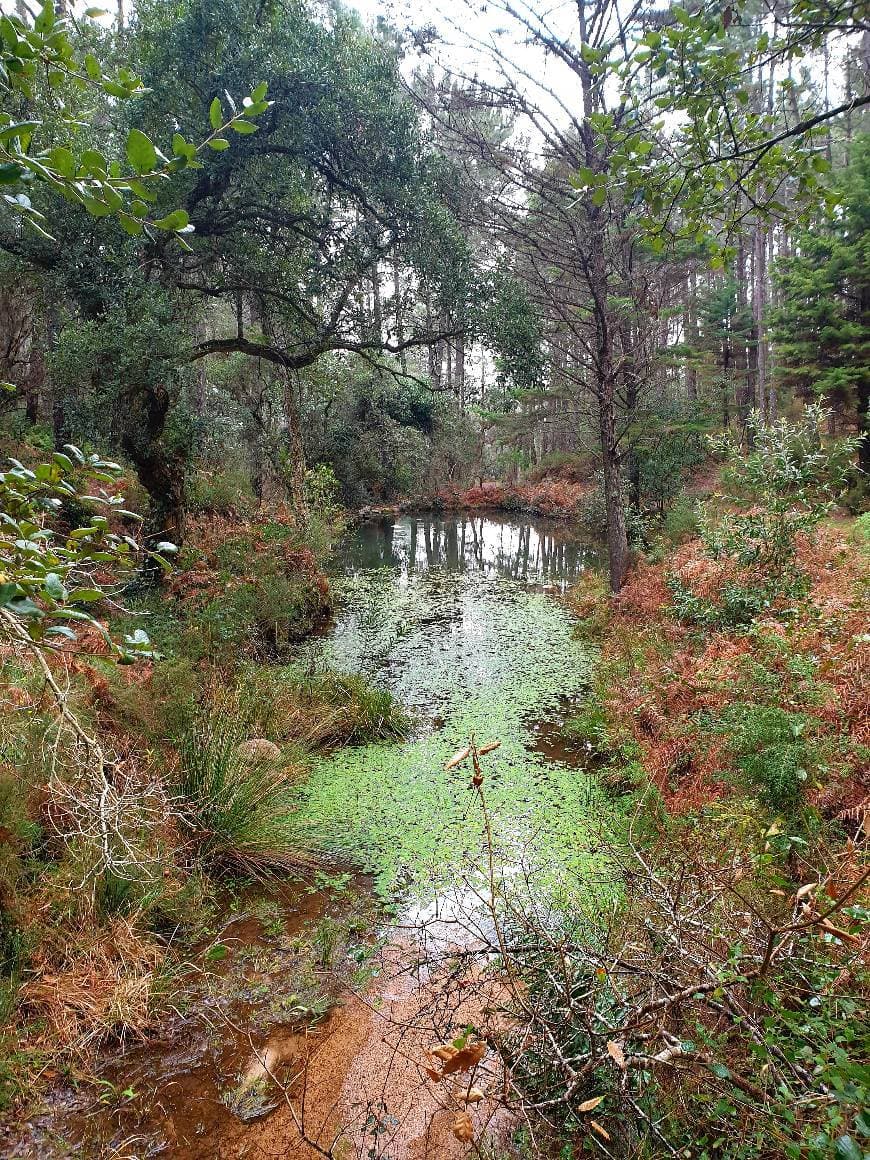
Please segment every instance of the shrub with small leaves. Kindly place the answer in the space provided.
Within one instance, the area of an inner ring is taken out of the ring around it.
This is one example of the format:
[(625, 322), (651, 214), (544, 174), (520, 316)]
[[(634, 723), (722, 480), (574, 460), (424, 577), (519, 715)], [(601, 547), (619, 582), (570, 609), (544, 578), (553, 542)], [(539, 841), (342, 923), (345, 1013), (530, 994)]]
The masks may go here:
[[(55, 453), (50, 461), (31, 468), (12, 458), (9, 469), (0, 472), (0, 632), (43, 649), (77, 638), (77, 625), (96, 627), (124, 662), (152, 655), (149, 638), (141, 629), (114, 641), (91, 611), (95, 605), (118, 593), (146, 553), (132, 536), (111, 530), (108, 514), (98, 512), (102, 507), (130, 521), (141, 521), (141, 516), (123, 509), (123, 498), (99, 485), (115, 484), (123, 472), (119, 465), (93, 455), (86, 458), (78, 448), (68, 444), (64, 452)], [(84, 524), (64, 530), (64, 507), (73, 504), (92, 513)], [(174, 551), (173, 544), (157, 544), (154, 558), (164, 566), (163, 554)], [(92, 486), (86, 493), (81, 486), (86, 483)]]

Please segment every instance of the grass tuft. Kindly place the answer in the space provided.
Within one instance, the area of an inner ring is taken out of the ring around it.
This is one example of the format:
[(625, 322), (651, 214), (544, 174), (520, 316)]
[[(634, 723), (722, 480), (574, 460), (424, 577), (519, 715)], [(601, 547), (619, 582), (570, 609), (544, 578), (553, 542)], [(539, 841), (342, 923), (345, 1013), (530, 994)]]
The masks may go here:
[(275, 761), (245, 754), (238, 749), (247, 736), (243, 723), (225, 707), (216, 707), (192, 720), (181, 737), (175, 787), (183, 799), (182, 812), (194, 836), (199, 855), (208, 863), (223, 865), (256, 877), (312, 866), (318, 859), (304, 841), (296, 815), (297, 805), (294, 771)]

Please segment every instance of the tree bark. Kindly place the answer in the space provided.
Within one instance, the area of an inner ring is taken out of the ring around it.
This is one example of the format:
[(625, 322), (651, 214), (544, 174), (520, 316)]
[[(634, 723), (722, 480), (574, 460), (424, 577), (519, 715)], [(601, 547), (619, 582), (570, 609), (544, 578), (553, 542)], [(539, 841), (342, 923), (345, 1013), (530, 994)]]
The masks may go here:
[(306, 465), (301, 420), (301, 387), (298, 373), (285, 368), (282, 372), (282, 394), (286, 425), (286, 457), (285, 480), (293, 513), (301, 526), (306, 528), (308, 521), (308, 511), (305, 490)]

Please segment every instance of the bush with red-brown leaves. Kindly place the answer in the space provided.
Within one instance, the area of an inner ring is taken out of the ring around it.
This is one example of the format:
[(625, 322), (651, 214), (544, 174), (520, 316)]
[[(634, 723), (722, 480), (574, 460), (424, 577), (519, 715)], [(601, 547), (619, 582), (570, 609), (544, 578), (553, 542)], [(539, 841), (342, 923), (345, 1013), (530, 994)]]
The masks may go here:
[(746, 788), (738, 774), (740, 747), (723, 722), (743, 703), (749, 715), (768, 706), (804, 723), (801, 740), (810, 761), (803, 799), (830, 816), (855, 810), (867, 800), (870, 747), (870, 652), (861, 584), (867, 561), (838, 527), (825, 527), (814, 539), (800, 542), (798, 563), (808, 576), (809, 591), (789, 616), (773, 607), (741, 629), (711, 626), (699, 631), (676, 618), (667, 577), (676, 574), (695, 594), (715, 603), (725, 582), (734, 578), (734, 562), (708, 559), (698, 541), (684, 544), (665, 563), (638, 562), (618, 597), (607, 599), (602, 590), (577, 592), (573, 605), (586, 624), (596, 624), (602, 639), (602, 665), (598, 685), (615, 736), (627, 741), (672, 812), (690, 812), (705, 802)]
[(588, 482), (562, 478), (547, 477), (540, 479), (529, 479), (515, 484), (487, 481), (463, 490), (455, 487), (441, 488), (431, 502), (439, 508), (452, 511), (509, 511), (558, 518), (573, 518), (577, 514), (581, 501), (589, 494), (590, 488)]

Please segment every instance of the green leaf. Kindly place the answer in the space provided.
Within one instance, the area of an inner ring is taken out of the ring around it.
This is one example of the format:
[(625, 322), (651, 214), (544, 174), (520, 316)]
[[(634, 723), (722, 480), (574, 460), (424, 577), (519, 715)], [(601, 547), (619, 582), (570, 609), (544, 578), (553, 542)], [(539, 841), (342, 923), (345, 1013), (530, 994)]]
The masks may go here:
[(258, 130), (258, 126), (246, 120), (237, 120), (232, 122), (231, 126), (234, 131), (243, 135), (249, 135), (256, 132)]
[(127, 158), (131, 166), (140, 174), (153, 170), (157, 165), (157, 153), (153, 144), (147, 136), (138, 129), (132, 128), (128, 135), (126, 149)]
[(110, 216), (113, 211), (111, 207), (105, 203), (93, 197), (84, 197), (82, 203), (90, 215), (98, 218), (103, 217)]
[(257, 85), (251, 92), (251, 99), (254, 104), (262, 102), (265, 97), (268, 90), (268, 83), (264, 81)]
[(51, 572), (46, 575), (43, 586), (45, 592), (54, 600), (61, 601), (65, 601), (68, 595), (67, 590), (63, 584), (60, 577), (57, 573)]
[(153, 203), (157, 201), (157, 196), (153, 190), (149, 188), (146, 184), (137, 180), (131, 180), (127, 182), (127, 186), (133, 194), (144, 201)]
[(229, 141), (223, 138), (215, 138), (207, 142), (210, 149), (217, 151), (223, 151), (229, 148)]
[(837, 1139), (834, 1150), (834, 1155), (842, 1160), (864, 1160), (864, 1152), (850, 1135), (842, 1135)]
[(107, 161), (103, 154), (96, 150), (92, 149), (88, 149), (83, 152), (81, 160), (83, 168), (93, 175), (100, 175), (107, 173)]
[(32, 618), (43, 618), (44, 612), (33, 601), (26, 597), (24, 598), (11, 601), (6, 605), (10, 612), (23, 617)]
[(34, 22), (34, 28), (36, 32), (43, 34), (49, 32), (55, 24), (55, 9), (52, 0), (46, 0), (42, 7)]
[(41, 122), (37, 121), (23, 121), (4, 126), (0, 129), (0, 143), (4, 143), (10, 141), (16, 137), (27, 136), (40, 126)]
[(215, 97), (210, 105), (209, 114), (209, 118), (212, 128), (216, 130), (220, 128), (223, 122), (223, 117), (222, 106), (219, 98)]
[(19, 595), (20, 591), (18, 585), (14, 583), (5, 582), (0, 584), (0, 607), (5, 607)]
[(91, 588), (81, 588), (73, 590), (69, 598), (75, 603), (89, 603), (98, 601), (103, 599), (105, 595), (100, 589)]
[(176, 231), (185, 228), (189, 223), (189, 218), (187, 212), (182, 209), (178, 209), (163, 217), (155, 220), (152, 224), (157, 228), (168, 231)]
[(56, 625), (46, 630), (45, 636), (62, 636), (68, 639), (77, 640), (76, 633), (66, 626)]
[(102, 73), (101, 67), (97, 59), (94, 55), (90, 53), (86, 55), (84, 62), (85, 71), (90, 79), (96, 81), (100, 80)]

